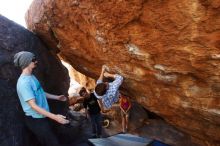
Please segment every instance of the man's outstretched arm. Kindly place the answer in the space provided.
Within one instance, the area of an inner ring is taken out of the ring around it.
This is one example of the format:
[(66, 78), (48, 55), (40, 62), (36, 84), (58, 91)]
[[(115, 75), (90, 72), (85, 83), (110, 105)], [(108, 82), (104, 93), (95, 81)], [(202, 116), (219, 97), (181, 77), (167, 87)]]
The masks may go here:
[(103, 64), (101, 73), (97, 81), (98, 82), (103, 82), (104, 74), (106, 70), (106, 66), (104, 65)]
[(56, 121), (61, 124), (65, 124), (69, 123), (69, 119), (68, 121), (65, 116), (57, 114), (54, 114), (49, 112), (42, 108), (37, 105), (34, 98), (31, 99), (26, 102), (30, 105), (31, 108), (37, 112), (42, 115), (44, 115), (44, 116)]
[(106, 72), (104, 73), (104, 77), (105, 77), (109, 78), (107, 77), (114, 78), (114, 81), (112, 83), (115, 87), (116, 88), (118, 89), (120, 85), (121, 85), (123, 81), (123, 77), (121, 75), (117, 74), (113, 74)]
[(69, 101), (69, 105), (74, 105), (78, 103), (82, 103), (83, 102), (85, 97), (79, 96), (74, 96), (70, 98)]
[(62, 101), (66, 101), (67, 99), (67, 97), (63, 95), (55, 95), (45, 92), (46, 96), (46, 98), (56, 100)]

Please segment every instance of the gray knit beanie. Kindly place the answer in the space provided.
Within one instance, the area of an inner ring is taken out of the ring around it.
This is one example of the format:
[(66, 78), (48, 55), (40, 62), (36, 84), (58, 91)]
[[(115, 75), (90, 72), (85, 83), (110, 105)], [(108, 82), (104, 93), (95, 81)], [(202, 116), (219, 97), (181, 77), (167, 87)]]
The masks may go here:
[(33, 53), (25, 51), (23, 51), (16, 53), (14, 56), (14, 62), (15, 66), (20, 67), (22, 69), (26, 68), (32, 61), (33, 58), (35, 58), (35, 55)]

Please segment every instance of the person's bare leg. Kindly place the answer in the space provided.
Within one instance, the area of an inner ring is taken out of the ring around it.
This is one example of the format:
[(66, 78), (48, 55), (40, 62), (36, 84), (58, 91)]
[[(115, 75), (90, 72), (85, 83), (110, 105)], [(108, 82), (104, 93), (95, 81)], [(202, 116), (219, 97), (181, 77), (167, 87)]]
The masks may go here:
[(122, 116), (122, 131), (125, 132), (125, 118), (126, 117)]
[(129, 118), (129, 117), (128, 113), (125, 118), (125, 123), (126, 133), (128, 130)]

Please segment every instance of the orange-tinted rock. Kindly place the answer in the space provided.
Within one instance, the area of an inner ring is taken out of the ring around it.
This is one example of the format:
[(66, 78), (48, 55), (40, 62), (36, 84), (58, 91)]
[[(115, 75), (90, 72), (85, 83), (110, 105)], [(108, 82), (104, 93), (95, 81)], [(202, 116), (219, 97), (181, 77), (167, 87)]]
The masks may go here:
[(157, 0), (151, 0), (147, 1), (141, 0), (118, 0), (108, 1), (100, 0), (96, 1), (88, 0), (35, 0), (27, 13), (26, 18), (29, 28), (44, 40), (46, 44), (55, 50), (60, 50), (60, 55), (77, 70), (86, 75), (93, 78), (97, 78), (101, 70), (101, 66), (105, 64), (109, 67), (111, 72), (122, 74), (125, 78), (123, 89), (149, 110), (163, 117), (166, 121), (192, 136), (195, 141), (204, 145), (217, 145), (220, 141), (220, 77), (220, 0), (169, 0), (165, 1)]

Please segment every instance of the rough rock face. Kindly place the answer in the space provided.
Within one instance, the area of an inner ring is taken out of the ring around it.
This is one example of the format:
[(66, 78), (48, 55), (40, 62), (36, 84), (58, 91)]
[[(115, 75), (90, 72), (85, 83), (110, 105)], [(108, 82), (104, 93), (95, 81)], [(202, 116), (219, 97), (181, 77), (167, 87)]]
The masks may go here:
[[(24, 127), (23, 120), (24, 114), (21, 108), (19, 100), (17, 96), (16, 89), (16, 83), (19, 76), (21, 72), (20, 69), (16, 68), (13, 63), (13, 58), (14, 54), (20, 51), (24, 50), (33, 52), (36, 56), (38, 60), (38, 66), (34, 74), (38, 77), (44, 89), (50, 93), (59, 94), (66, 94), (69, 86), (69, 78), (67, 72), (60, 62), (56, 56), (49, 52), (39, 39), (31, 32), (0, 15), (0, 132), (0, 146), (41, 146), (37, 143), (36, 138), (33, 138), (31, 134)], [(56, 107), (56, 112), (63, 112), (65, 109), (65, 104), (52, 103), (51, 107)], [(59, 78), (56, 77), (59, 76)]]
[(220, 141), (220, 101), (219, 97), (220, 93), (220, 0), (169, 0), (165, 1), (161, 0), (115, 0), (109, 1), (99, 0), (95, 1), (91, 0), (35, 0), (27, 13), (26, 18), (29, 28), (44, 40), (47, 45), (56, 50), (61, 50), (60, 55), (76, 69), (82, 73), (93, 78), (97, 78), (101, 70), (101, 66), (105, 64), (109, 67), (111, 72), (122, 74), (125, 78), (123, 89), (148, 109), (164, 118), (165, 120), (179, 129), (191, 135), (194, 141), (203, 145), (217, 145)]

